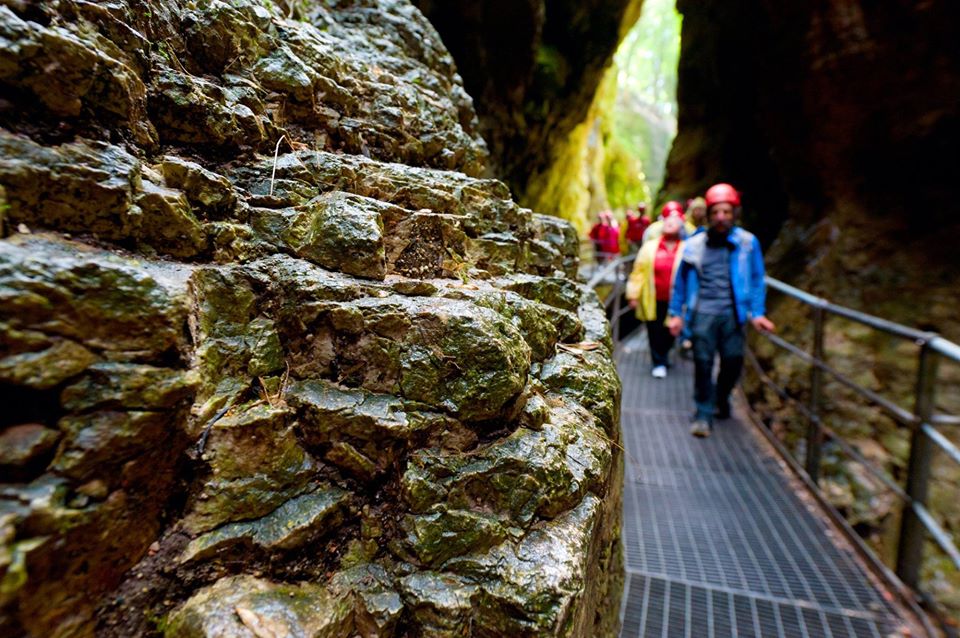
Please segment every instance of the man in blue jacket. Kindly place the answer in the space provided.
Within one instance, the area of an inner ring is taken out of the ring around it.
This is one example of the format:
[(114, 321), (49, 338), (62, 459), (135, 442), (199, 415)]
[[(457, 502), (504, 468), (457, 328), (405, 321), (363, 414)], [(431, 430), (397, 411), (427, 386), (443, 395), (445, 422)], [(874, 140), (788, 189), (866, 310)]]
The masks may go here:
[[(679, 336), (687, 320), (692, 335), (695, 370), (695, 392), (696, 414), (690, 431), (696, 437), (710, 436), (714, 417), (724, 419), (730, 417), (730, 394), (741, 372), (743, 361), (745, 323), (749, 320), (759, 331), (775, 331), (775, 325), (765, 317), (765, 272), (762, 251), (756, 236), (734, 225), (740, 211), (740, 195), (730, 184), (717, 184), (706, 192), (708, 230), (689, 239), (685, 245), (668, 311), (668, 325), (673, 336)], [(720, 368), (715, 384), (713, 378), (713, 362), (717, 352), (720, 356)]]

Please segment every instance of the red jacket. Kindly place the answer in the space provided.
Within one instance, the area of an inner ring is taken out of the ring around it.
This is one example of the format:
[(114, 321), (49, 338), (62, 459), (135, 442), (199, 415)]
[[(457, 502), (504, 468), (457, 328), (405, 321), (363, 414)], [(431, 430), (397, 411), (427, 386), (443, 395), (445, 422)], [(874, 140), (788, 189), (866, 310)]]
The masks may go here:
[(635, 242), (640, 242), (646, 229), (648, 228), (651, 222), (646, 216), (635, 214), (628, 212), (626, 218), (626, 230), (625, 234), (628, 241)]
[(590, 238), (594, 241), (599, 251), (604, 253), (619, 254), (620, 250), (619, 237), (619, 232), (617, 228), (608, 224), (597, 223), (592, 228), (589, 234)]

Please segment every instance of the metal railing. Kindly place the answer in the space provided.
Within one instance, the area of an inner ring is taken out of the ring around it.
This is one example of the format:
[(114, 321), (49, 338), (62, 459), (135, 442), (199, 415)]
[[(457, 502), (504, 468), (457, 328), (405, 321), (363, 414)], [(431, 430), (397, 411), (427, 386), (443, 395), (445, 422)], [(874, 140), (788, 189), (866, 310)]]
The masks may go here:
[[(960, 449), (938, 430), (938, 426), (960, 426), (960, 416), (935, 413), (938, 363), (942, 357), (960, 364), (960, 346), (933, 333), (918, 330), (829, 302), (768, 276), (766, 281), (769, 288), (793, 298), (813, 309), (813, 343), (810, 353), (774, 334), (759, 333), (772, 343), (810, 366), (809, 400), (805, 403), (794, 398), (766, 374), (755, 354), (747, 347), (746, 357), (760, 380), (807, 420), (805, 456), (802, 464), (766, 426), (757, 422), (767, 438), (796, 473), (878, 576), (884, 580), (915, 613), (927, 632), (935, 635), (926, 614), (917, 603), (918, 599), (935, 611), (937, 603), (920, 589), (919, 578), (923, 560), (923, 545), (928, 535), (960, 571), (960, 553), (949, 533), (936, 521), (927, 508), (931, 460), (936, 449), (960, 465)], [(914, 343), (919, 347), (913, 410), (909, 410), (858, 383), (826, 362), (824, 345), (826, 321), (831, 314)], [(830, 502), (819, 486), (823, 446), (826, 439), (832, 442), (901, 500), (905, 506), (898, 540), (896, 569), (891, 571)], [(826, 425), (822, 417), (825, 374), (878, 408), (895, 421), (910, 429), (911, 441), (906, 484), (902, 488), (896, 480), (863, 456), (861, 452)], [(620, 334), (621, 319), (633, 309), (623, 302), (626, 284), (636, 255), (630, 254), (596, 266), (587, 285), (594, 289), (611, 286), (602, 302), (610, 319), (613, 345), (617, 348), (625, 335)], [(941, 622), (950, 637), (956, 632)]]
[[(936, 413), (937, 372), (941, 358), (960, 363), (960, 347), (934, 333), (921, 331), (835, 304), (772, 278), (766, 280), (769, 288), (801, 302), (813, 309), (813, 343), (810, 353), (774, 334), (759, 333), (777, 347), (810, 365), (809, 398), (806, 403), (798, 400), (766, 374), (755, 354), (748, 348), (746, 357), (760, 380), (806, 419), (806, 443), (803, 464), (765, 427), (766, 435), (841, 526), (877, 573), (895, 587), (908, 604), (917, 609), (912, 593), (936, 610), (936, 602), (920, 589), (920, 579), (924, 544), (928, 536), (936, 543), (956, 568), (960, 571), (960, 553), (950, 534), (938, 523), (927, 508), (930, 471), (934, 453), (938, 450), (960, 465), (960, 449), (938, 430), (937, 426), (960, 424), (956, 416)], [(904, 502), (904, 509), (897, 547), (896, 567), (893, 574), (857, 534), (827, 499), (819, 485), (823, 444), (828, 439)], [(825, 323), (829, 316), (837, 316), (870, 328), (914, 343), (918, 348), (913, 410), (909, 410), (865, 387), (827, 363), (824, 354)], [(910, 429), (910, 451), (905, 485), (901, 487), (896, 480), (863, 456), (858, 450), (825, 424), (822, 417), (825, 374), (881, 410), (896, 422)]]
[(619, 257), (596, 267), (586, 285), (595, 290), (602, 286), (610, 285), (611, 289), (602, 301), (611, 325), (612, 340), (615, 348), (619, 345), (622, 336), (620, 332), (621, 321), (626, 314), (633, 311), (631, 307), (623, 302), (627, 281), (632, 270), (636, 255), (635, 253)]

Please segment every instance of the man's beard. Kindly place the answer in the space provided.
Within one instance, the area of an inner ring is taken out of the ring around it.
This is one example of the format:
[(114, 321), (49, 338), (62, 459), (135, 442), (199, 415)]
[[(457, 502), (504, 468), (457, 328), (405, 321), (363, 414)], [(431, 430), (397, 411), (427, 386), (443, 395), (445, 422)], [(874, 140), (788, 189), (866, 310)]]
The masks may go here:
[(719, 229), (715, 226), (711, 226), (708, 230), (708, 244), (720, 246), (726, 243), (726, 239), (732, 227), (732, 222), (724, 224), (722, 229)]

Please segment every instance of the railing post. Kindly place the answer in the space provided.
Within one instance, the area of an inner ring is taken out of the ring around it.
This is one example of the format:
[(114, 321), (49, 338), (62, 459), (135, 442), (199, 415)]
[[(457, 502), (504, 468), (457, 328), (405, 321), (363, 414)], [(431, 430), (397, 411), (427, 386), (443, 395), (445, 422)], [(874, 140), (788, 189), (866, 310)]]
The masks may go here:
[[(939, 357), (925, 342), (921, 344), (919, 359), (914, 413), (916, 417), (911, 438), (908, 472), (905, 489), (912, 502), (922, 505), (926, 504), (933, 448), (933, 444), (923, 431), (922, 424), (929, 423), (935, 410), (935, 390)], [(918, 584), (926, 533), (923, 524), (913, 511), (911, 504), (907, 503), (904, 508), (899, 540), (896, 573), (905, 584), (916, 590)]]
[[(822, 397), (822, 388), (823, 372), (819, 366), (815, 365), (811, 369), (810, 385), (811, 389), (810, 402), (809, 406), (812, 418), (808, 419), (806, 442), (805, 469), (814, 485), (818, 483), (821, 462), (823, 434), (820, 420)], [(817, 362), (822, 362), (824, 357), (824, 327), (825, 311), (822, 305), (815, 305), (814, 313), (813, 357)]]

